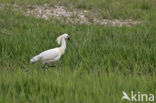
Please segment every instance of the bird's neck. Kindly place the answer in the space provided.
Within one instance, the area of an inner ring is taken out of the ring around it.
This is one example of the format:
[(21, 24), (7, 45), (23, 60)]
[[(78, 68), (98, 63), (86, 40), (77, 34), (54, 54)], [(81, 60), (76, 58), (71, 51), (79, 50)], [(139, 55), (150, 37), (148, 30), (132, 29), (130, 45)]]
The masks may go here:
[(61, 45), (61, 47), (59, 48), (62, 48), (65, 52), (66, 46), (66, 42), (64, 38), (62, 38)]

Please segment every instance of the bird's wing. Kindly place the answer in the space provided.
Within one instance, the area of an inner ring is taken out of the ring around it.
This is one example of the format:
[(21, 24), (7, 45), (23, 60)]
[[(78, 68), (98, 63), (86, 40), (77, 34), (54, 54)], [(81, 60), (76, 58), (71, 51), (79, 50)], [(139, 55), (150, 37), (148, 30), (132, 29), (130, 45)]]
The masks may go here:
[(46, 51), (45, 51), (40, 54), (40, 55), (43, 61), (44, 60), (50, 60), (55, 59), (58, 55), (59, 57), (59, 51), (58, 51), (55, 49), (51, 49)]

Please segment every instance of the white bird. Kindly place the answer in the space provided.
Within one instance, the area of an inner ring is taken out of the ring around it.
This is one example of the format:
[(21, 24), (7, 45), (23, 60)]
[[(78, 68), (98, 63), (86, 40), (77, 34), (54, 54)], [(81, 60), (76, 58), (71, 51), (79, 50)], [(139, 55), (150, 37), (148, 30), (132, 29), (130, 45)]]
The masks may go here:
[(32, 63), (37, 61), (41, 61), (43, 65), (44, 63), (44, 65), (47, 64), (51, 64), (51, 63), (59, 60), (61, 56), (65, 53), (66, 47), (66, 43), (65, 39), (71, 40), (69, 38), (69, 36), (66, 32), (65, 34), (63, 34), (56, 39), (56, 40), (60, 46), (61, 43), (61, 46), (53, 49), (51, 49), (44, 51), (37, 55), (33, 57), (30, 61), (30, 63)]

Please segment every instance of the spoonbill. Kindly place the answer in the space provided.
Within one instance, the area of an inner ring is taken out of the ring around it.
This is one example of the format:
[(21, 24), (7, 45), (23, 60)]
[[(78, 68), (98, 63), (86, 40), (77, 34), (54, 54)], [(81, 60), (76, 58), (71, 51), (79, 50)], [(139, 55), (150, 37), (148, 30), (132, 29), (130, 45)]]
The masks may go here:
[(66, 39), (70, 41), (69, 35), (66, 33), (61, 35), (56, 39), (56, 40), (59, 45), (61, 44), (61, 46), (56, 48), (51, 49), (44, 51), (37, 55), (33, 57), (30, 61), (30, 63), (37, 62), (37, 61), (41, 61), (41, 62), (44, 66), (42, 67), (45, 67), (46, 64), (50, 64), (59, 60), (61, 56), (65, 53), (66, 47)]

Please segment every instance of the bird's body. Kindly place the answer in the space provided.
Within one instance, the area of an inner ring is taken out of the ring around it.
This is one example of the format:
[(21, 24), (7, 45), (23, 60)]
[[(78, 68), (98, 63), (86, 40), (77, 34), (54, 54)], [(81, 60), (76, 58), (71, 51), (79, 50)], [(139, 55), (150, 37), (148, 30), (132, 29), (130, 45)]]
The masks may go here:
[(35, 62), (39, 60), (43, 63), (41, 64), (46, 64), (44, 63), (50, 64), (51, 63), (59, 60), (62, 54), (59, 50), (61, 49), (59, 48), (55, 48), (53, 49), (47, 50), (43, 52), (42, 52), (38, 55), (37, 55), (30, 60), (31, 63)]
[(64, 34), (60, 36), (57, 38), (58, 45), (59, 44), (61, 44), (61, 47), (56, 48), (47, 50), (42, 52), (39, 54), (33, 57), (30, 61), (30, 63), (36, 62), (37, 61), (41, 61), (43, 65), (44, 64), (49, 64), (53, 62), (58, 61), (63, 54), (65, 53), (66, 47), (66, 43), (65, 39), (69, 39), (69, 38), (68, 34)]

